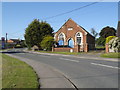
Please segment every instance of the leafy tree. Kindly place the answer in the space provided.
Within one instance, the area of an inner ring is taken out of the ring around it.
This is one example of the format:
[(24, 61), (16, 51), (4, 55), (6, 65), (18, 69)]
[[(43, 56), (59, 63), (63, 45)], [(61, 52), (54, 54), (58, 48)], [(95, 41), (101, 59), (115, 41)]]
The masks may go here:
[(102, 46), (106, 45), (105, 44), (106, 39), (102, 37), (100, 37), (96, 40), (96, 44)]
[(27, 46), (30, 48), (34, 45), (38, 45), (38, 43), (36, 43), (41, 41), (41, 38), (39, 38), (40, 36), (40, 32), (41, 34), (40, 29), (40, 24), (39, 20), (35, 19), (35, 20), (30, 23), (32, 24), (29, 24), (25, 31), (25, 35), (24, 35)]
[(52, 47), (54, 43), (54, 38), (51, 36), (45, 36), (40, 44), (42, 48), (43, 49), (48, 51), (52, 50)]
[(41, 21), (43, 22), (40, 22), (40, 29), (42, 33), (41, 34), (43, 40), (44, 36), (48, 35), (53, 36), (53, 30), (49, 24), (45, 22)]
[(91, 34), (96, 38), (98, 34), (93, 27), (91, 30)]
[(39, 43), (43, 40), (44, 36), (48, 35), (52, 36), (53, 34), (52, 35), (53, 30), (49, 24), (45, 22), (41, 21), (40, 23), (39, 20), (36, 19), (32, 21), (28, 26), (25, 31), (25, 35), (24, 35), (27, 46), (29, 49), (35, 45), (39, 47), (40, 49), (41, 47)]
[(109, 36), (116, 36), (116, 30), (112, 27), (106, 26), (108, 27), (104, 27), (99, 34), (100, 36), (96, 41), (97, 46), (98, 45), (100, 45), (104, 46), (105, 44), (106, 38)]
[(116, 36), (116, 30), (112, 27), (106, 26), (108, 27), (104, 27), (99, 34), (101, 36), (99, 37), (107, 38), (109, 36)]

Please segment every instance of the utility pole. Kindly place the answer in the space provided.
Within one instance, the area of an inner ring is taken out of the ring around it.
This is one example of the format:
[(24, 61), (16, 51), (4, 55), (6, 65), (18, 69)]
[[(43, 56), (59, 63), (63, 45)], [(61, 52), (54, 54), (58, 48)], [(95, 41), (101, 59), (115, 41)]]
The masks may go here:
[(8, 48), (7, 45), (7, 32), (6, 35), (6, 48)]
[(7, 32), (6, 34), (6, 44), (7, 42)]

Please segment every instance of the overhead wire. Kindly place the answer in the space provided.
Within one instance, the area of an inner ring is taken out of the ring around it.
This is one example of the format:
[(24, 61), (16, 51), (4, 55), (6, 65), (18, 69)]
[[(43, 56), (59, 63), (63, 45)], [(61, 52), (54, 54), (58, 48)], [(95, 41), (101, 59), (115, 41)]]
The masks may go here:
[[(81, 9), (91, 6), (100, 2), (100, 1), (104, 1), (103, 0), (99, 0), (99, 1), (91, 3), (86, 5), (72, 10), (65, 12), (52, 16), (45, 18), (42, 19), (46, 20), (60, 16), (70, 13), (74, 12)], [(10, 33), (10, 35), (15, 34), (19, 32), (20, 32), (22, 31), (18, 31), (16, 32)]]
[(104, 0), (99, 0), (99, 1), (91, 3), (86, 5), (72, 10), (65, 12), (52, 16), (45, 18), (44, 17), (45, 20), (53, 18), (67, 14), (73, 12), (87, 7), (98, 3)]

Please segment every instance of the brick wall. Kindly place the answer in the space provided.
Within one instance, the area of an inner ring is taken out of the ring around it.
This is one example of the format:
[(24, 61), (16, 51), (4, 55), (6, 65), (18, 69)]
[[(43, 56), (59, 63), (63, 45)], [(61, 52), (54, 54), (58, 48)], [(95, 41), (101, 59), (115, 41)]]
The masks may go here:
[(53, 50), (51, 51), (58, 52), (70, 52), (70, 49), (73, 49), (73, 53), (74, 52), (74, 48), (71, 48), (63, 47), (64, 48), (60, 47), (58, 48), (53, 48)]
[(58, 48), (53, 47), (52, 50), (54, 52), (70, 52), (71, 48), (73, 51), (74, 52), (84, 52), (82, 51), (86, 52), (90, 51), (89, 50), (88, 44), (84, 44), (84, 48), (81, 47), (83, 46), (77, 45), (76, 44), (74, 48), (62, 47), (56, 47)]

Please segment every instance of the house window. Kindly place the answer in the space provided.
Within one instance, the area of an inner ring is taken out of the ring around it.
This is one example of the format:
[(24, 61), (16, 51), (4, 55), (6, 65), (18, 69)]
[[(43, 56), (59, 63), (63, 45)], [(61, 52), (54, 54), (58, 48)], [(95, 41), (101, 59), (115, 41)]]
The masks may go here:
[(64, 39), (64, 35), (62, 34), (59, 35), (59, 40), (63, 40)]
[(77, 44), (80, 45), (82, 41), (81, 42), (82, 35), (79, 33), (78, 32), (76, 36), (77, 42)]
[(59, 39), (58, 44), (60, 45), (64, 45), (64, 39), (65, 37), (63, 33), (61, 33), (61, 35), (60, 33), (58, 37)]
[(73, 28), (71, 27), (69, 28), (67, 29), (69, 30), (73, 30)]

